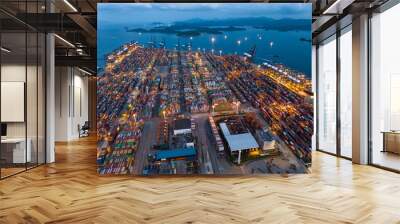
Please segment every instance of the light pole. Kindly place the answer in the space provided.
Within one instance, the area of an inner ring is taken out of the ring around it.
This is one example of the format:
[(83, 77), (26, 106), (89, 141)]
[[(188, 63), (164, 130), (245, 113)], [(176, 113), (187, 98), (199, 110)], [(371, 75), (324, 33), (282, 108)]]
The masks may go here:
[(239, 114), (239, 110), (240, 102), (238, 101), (235, 103), (236, 107), (236, 113)]

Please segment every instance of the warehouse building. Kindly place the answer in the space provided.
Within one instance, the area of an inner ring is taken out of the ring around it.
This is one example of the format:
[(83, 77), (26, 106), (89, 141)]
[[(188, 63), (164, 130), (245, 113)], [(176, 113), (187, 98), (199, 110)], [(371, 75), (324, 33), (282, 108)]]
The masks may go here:
[(238, 164), (240, 164), (242, 151), (246, 151), (259, 148), (259, 146), (256, 140), (251, 133), (246, 130), (247, 131), (242, 131), (238, 133), (233, 132), (231, 127), (230, 129), (229, 126), (234, 125), (238, 125), (236, 124), (232, 124), (228, 126), (228, 124), (224, 122), (223, 122), (219, 124), (221, 130), (224, 138), (228, 146), (231, 153), (234, 154), (238, 154)]

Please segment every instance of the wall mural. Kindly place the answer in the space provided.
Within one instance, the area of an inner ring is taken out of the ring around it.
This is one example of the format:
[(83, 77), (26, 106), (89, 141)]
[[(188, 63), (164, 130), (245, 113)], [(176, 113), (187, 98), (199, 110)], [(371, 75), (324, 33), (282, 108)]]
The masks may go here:
[(99, 174), (162, 175), (211, 174), (220, 175), (237, 174), (242, 175), (267, 174), (308, 173), (311, 162), (311, 140), (313, 133), (313, 95), (311, 91), (311, 4), (219, 3), (170, 4), (162, 3), (131, 3), (109, 4), (98, 4), (98, 80), (97, 86), (98, 146), (97, 161)]

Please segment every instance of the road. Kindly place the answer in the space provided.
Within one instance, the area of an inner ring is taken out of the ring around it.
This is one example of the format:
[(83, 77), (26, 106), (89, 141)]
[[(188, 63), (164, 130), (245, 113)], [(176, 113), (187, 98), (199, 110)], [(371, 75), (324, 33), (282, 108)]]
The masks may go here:
[(152, 118), (152, 119), (145, 121), (143, 130), (138, 147), (137, 152), (136, 150), (135, 157), (133, 170), (133, 174), (140, 175), (142, 174), (144, 166), (146, 165), (147, 161), (147, 156), (150, 152), (151, 148), (156, 141), (156, 135), (157, 131), (156, 131), (159, 126), (160, 121), (159, 118)]
[(183, 114), (187, 112), (186, 108), (185, 99), (185, 94), (184, 89), (185, 85), (184, 76), (184, 72), (182, 63), (181, 58), (182, 57), (180, 52), (178, 52), (178, 60), (177, 67), (178, 65), (179, 83), (179, 91), (180, 95), (179, 99), (180, 103), (180, 110)]
[[(198, 137), (200, 147), (199, 148), (200, 157), (205, 160), (201, 160), (200, 162), (204, 166), (212, 166), (214, 174), (241, 174), (242, 172), (239, 166), (234, 165), (227, 160), (226, 155), (222, 157), (223, 156), (218, 156), (215, 140), (208, 120), (208, 113), (203, 113), (197, 114), (192, 115), (196, 123), (196, 129), (195, 133)], [(207, 171), (207, 168), (204, 169)]]
[(207, 136), (205, 131), (204, 120), (208, 118), (208, 116), (205, 112), (205, 114), (200, 114), (192, 115), (192, 119), (193, 117), (196, 124), (196, 128), (194, 132), (194, 135), (196, 135), (198, 140), (198, 155), (200, 166), (200, 173), (203, 174), (211, 174), (215, 173), (216, 164), (212, 163), (208, 149), (211, 148), (215, 150), (215, 146), (213, 146), (210, 142), (208, 137)]

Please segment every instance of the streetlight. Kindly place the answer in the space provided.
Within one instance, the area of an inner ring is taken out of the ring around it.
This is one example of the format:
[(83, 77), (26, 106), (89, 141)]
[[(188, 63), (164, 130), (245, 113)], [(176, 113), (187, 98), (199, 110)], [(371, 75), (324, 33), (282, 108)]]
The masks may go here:
[(239, 109), (240, 103), (238, 100), (236, 103), (235, 101), (236, 109), (236, 113), (239, 114)]
[(165, 110), (163, 110), (163, 114), (164, 120), (166, 119)]
[(222, 54), (222, 50), (219, 50), (220, 57)]
[(225, 41), (228, 37), (226, 34), (224, 37)]
[(241, 40), (238, 40), (237, 43), (239, 46), (241, 44)]
[(212, 108), (212, 113), (214, 114), (215, 105), (213, 103)]

